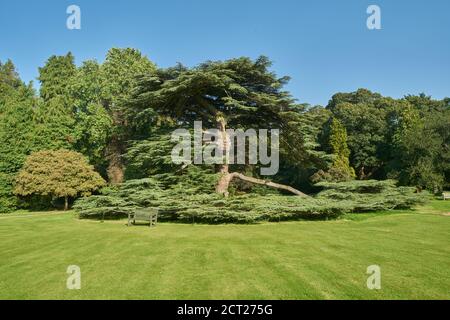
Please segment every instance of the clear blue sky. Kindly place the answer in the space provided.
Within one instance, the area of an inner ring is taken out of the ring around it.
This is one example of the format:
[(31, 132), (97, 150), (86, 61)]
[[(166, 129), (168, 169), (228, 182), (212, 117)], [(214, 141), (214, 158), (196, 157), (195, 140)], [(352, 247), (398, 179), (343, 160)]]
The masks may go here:
[[(288, 75), (293, 78), (288, 88), (299, 101), (325, 105), (333, 93), (351, 91), (363, 87), (394, 97), (424, 92), (437, 98), (450, 97), (450, 0), (327, 0), (271, 0), (166, 0), (162, 1), (138, 0), (44, 0), (40, 1), (2, 0), (0, 7), (0, 60), (11, 58), (16, 65), (22, 78), (27, 81), (35, 79), (38, 73), (37, 69), (51, 54), (62, 54), (72, 50), (78, 64), (87, 59), (102, 60), (110, 47), (136, 47), (161, 67), (168, 67), (179, 61), (191, 67), (207, 59), (218, 60), (241, 56), (256, 57), (261, 54), (269, 56), (274, 62), (273, 68), (279, 76)], [(69, 31), (66, 27), (66, 8), (71, 4), (80, 5), (82, 12), (82, 30)], [(378, 4), (382, 11), (382, 30), (369, 31), (366, 26), (366, 10), (369, 4)]]

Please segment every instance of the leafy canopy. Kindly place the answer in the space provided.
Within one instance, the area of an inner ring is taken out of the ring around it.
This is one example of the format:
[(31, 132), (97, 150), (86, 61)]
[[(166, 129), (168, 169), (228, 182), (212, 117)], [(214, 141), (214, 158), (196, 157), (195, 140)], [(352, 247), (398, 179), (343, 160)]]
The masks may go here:
[(104, 186), (105, 182), (98, 173), (95, 172), (93, 168), (82, 154), (67, 150), (60, 150), (56, 151), (41, 151), (33, 153), (27, 158), (23, 167), (17, 175), (16, 180), (15, 193), (22, 196), (37, 195), (47, 196), (48, 195), (58, 198), (65, 197), (76, 197), (81, 195), (86, 196)]

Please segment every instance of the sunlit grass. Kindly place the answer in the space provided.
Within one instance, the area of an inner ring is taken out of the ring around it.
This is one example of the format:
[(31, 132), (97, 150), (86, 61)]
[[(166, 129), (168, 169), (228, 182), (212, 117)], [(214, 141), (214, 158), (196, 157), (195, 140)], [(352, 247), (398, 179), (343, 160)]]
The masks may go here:
[[(338, 221), (312, 221), (247, 225), (196, 225), (163, 223), (152, 229), (145, 226), (126, 227), (125, 221), (111, 221), (103, 223), (76, 219), (73, 213), (35, 213), (23, 212), (0, 217), (0, 298), (5, 299), (423, 299), (450, 299), (450, 217), (443, 214), (450, 211), (450, 201), (433, 201), (428, 205), (412, 210), (359, 215), (352, 214)], [(382, 291), (372, 291), (366, 288), (367, 267), (374, 264), (380, 265), (382, 273)], [(82, 290), (66, 289), (67, 269), (69, 265), (79, 265), (82, 273)]]

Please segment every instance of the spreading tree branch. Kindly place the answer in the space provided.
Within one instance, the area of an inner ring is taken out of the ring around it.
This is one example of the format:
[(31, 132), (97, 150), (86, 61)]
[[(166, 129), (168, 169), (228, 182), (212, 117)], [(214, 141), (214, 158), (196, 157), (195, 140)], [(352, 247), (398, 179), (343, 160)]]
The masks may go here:
[(285, 185), (272, 182), (261, 179), (258, 179), (253, 177), (249, 177), (237, 172), (233, 172), (235, 173), (230, 173), (230, 181), (234, 179), (232, 178), (237, 178), (241, 180), (255, 184), (263, 185), (274, 188), (288, 191), (301, 197), (309, 197), (309, 196), (302, 192), (290, 186)]

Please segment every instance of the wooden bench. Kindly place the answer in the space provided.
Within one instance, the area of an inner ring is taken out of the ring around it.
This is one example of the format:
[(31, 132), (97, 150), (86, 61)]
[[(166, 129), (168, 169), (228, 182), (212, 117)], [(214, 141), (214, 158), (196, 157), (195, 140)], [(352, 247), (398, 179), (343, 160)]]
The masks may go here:
[(450, 193), (448, 193), (444, 192), (443, 194), (442, 192), (443, 200), (445, 200), (450, 199)]
[(152, 226), (156, 226), (158, 218), (158, 209), (152, 208), (147, 208), (143, 209), (138, 209), (133, 212), (128, 214), (128, 226), (131, 226), (132, 223), (136, 225), (136, 221), (145, 221), (149, 222), (149, 226), (152, 227)]

